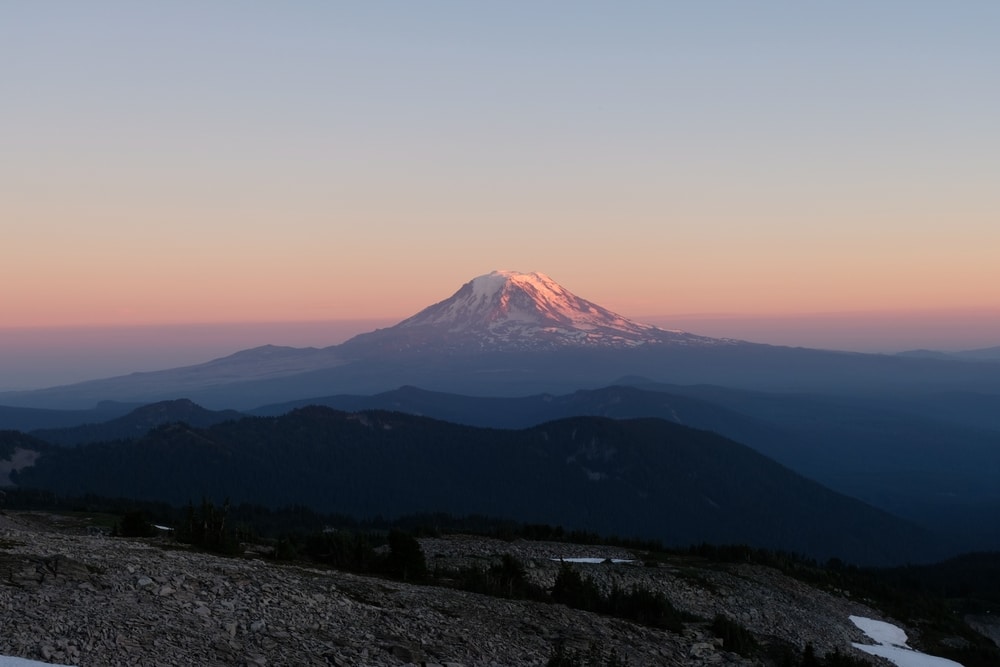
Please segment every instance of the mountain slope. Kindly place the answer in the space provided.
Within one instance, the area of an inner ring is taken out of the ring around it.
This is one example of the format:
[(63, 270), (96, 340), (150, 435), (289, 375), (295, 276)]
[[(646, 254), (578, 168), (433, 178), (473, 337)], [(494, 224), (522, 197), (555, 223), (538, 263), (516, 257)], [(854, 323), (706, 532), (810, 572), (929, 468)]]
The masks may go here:
[(951, 419), (952, 412), (942, 409), (944, 397), (917, 414), (902, 410), (895, 402), (808, 394), (750, 392), (709, 386), (676, 386), (643, 384), (639, 386), (616, 386), (561, 395), (546, 394), (516, 398), (460, 396), (409, 387), (369, 396), (341, 395), (268, 406), (255, 413), (274, 416), (312, 403), (344, 410), (389, 409), (482, 427), (523, 428), (570, 416), (604, 416), (618, 419), (652, 417), (711, 431), (737, 441), (830, 488), (925, 525), (963, 533), (962, 538), (969, 549), (1000, 548), (1000, 532), (988, 529), (997, 521), (979, 521), (981, 512), (993, 512), (1000, 503), (1000, 490), (995, 483), (1000, 473), (1000, 433), (978, 426), (969, 427)]
[[(123, 400), (133, 404), (144, 404), (186, 397), (197, 397), (206, 392), (217, 395), (225, 394), (228, 388), (255, 381), (266, 383), (344, 364), (345, 360), (337, 352), (336, 347), (322, 348), (299, 348), (265, 345), (199, 364), (157, 371), (137, 372), (126, 375), (25, 392), (9, 392), (0, 394), (0, 404), (11, 406), (86, 409), (98, 401)], [(224, 401), (218, 408), (245, 407)]]
[(561, 525), (600, 533), (657, 538), (671, 544), (737, 542), (871, 564), (923, 560), (935, 549), (924, 532), (885, 513), (821, 487), (741, 445), (714, 434), (656, 420), (565, 419), (520, 431), (480, 429), (395, 413), (346, 414), (315, 406), (275, 418), (250, 418), (198, 430), (177, 424), (159, 428), (140, 440), (50, 451), (16, 475), (18, 484), (68, 494), (92, 493), (183, 503), (204, 496), (271, 505), (301, 504), (322, 510), (370, 517), (441, 511), (457, 514), (480, 514)]
[[(592, 579), (601, 590), (646, 591), (688, 615), (678, 632), (556, 604), (473, 593), (455, 587), (454, 571), (475, 567), (485, 578), (502, 563), (527, 565), (526, 579), (551, 591), (566, 567), (550, 559), (578, 555), (605, 558), (636, 558), (646, 555), (614, 547), (457, 536), (420, 539), (420, 548), (441, 575), (420, 584), (342, 571), (305, 562), (293, 567), (263, 558), (222, 557), (170, 544), (83, 534), (88, 515), (63, 516), (6, 511), (0, 518), (6, 541), (18, 547), (0, 552), (5, 572), (26, 591), (4, 585), (5, 604), (0, 607), (0, 652), (39, 658), (44, 646), (49, 659), (84, 665), (216, 665), (261, 664), (274, 665), (524, 665), (571, 664), (677, 667), (760, 667), (799, 664), (807, 646), (818, 658), (804, 664), (875, 665), (850, 643), (868, 641), (850, 618), (856, 616), (889, 620), (915, 637), (925, 652), (950, 657), (969, 667), (1000, 664), (999, 654), (951, 613), (937, 584), (934, 598), (915, 596), (907, 587), (883, 585), (893, 573), (844, 576), (844, 570), (807, 569), (833, 586), (809, 583), (761, 563), (737, 562), (661, 553), (661, 562), (569, 565), (583, 580)], [(728, 624), (710, 623), (718, 615), (730, 620)], [(872, 600), (872, 581), (881, 595)]]
[(635, 322), (575, 295), (544, 274), (495, 271), (467, 282), (451, 297), (427, 308), (393, 327), (358, 336), (344, 344), (344, 349), (355, 353), (420, 351), (479, 351), (548, 350), (566, 347), (593, 347), (616, 348), (655, 344), (723, 344), (727, 342), (676, 331), (670, 331)]
[(898, 353), (899, 356), (903, 356), (919, 358), (944, 359), (950, 359), (968, 361), (1000, 362), (1000, 345), (988, 348), (950, 352), (921, 349), (902, 352)]

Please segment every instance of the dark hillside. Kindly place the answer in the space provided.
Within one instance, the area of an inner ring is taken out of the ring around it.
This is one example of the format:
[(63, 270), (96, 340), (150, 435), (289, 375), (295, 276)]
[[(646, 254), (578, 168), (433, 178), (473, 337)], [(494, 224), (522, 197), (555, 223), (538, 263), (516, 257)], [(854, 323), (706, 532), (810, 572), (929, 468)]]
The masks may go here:
[(389, 409), (483, 427), (522, 428), (561, 418), (592, 415), (619, 419), (651, 417), (712, 431), (746, 445), (784, 465), (835, 490), (934, 529), (953, 533), (965, 549), (1000, 548), (998, 532), (987, 527), (996, 524), (1000, 502), (1000, 431), (964, 425), (955, 416), (963, 399), (969, 411), (987, 414), (995, 401), (983, 395), (928, 395), (920, 411), (889, 396), (877, 399), (811, 394), (768, 393), (711, 386), (658, 385), (632, 377), (639, 386), (615, 386), (560, 395), (545, 394), (515, 398), (464, 396), (407, 387), (370, 396), (340, 395), (269, 406), (256, 411), (260, 414), (280, 414), (300, 405), (321, 404), (344, 410)]
[(935, 546), (923, 531), (876, 509), (823, 488), (742, 445), (711, 433), (653, 419), (618, 421), (601, 418), (571, 418), (517, 431), (472, 428), (403, 414), (380, 412), (349, 414), (313, 406), (276, 418), (249, 418), (201, 429), (176, 424), (160, 427), (139, 440), (53, 451), (17, 475), (17, 483), (70, 495), (96, 494), (183, 503), (203, 497), (278, 506), (294, 504), (361, 517), (392, 516), (422, 512), (474, 513), (625, 536), (655, 538), (676, 546), (699, 542), (740, 543), (862, 563), (913, 562), (933, 557)]

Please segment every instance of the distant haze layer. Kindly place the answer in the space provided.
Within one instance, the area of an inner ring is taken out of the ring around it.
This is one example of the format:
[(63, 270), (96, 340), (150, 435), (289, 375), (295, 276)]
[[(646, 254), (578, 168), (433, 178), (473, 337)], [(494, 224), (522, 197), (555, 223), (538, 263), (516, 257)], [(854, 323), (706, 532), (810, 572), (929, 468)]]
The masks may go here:
[(766, 344), (875, 353), (891, 353), (919, 349), (954, 351), (978, 349), (1000, 345), (1000, 310), (936, 310), (938, 311), (811, 313), (774, 315), (722, 314), (690, 314), (667, 317), (653, 316), (638, 319), (645, 322), (667, 328), (677, 328), (712, 337), (728, 337)]
[[(174, 325), (120, 327), (0, 328), (0, 391), (39, 388), (88, 380), (196, 364), (246, 349), (268, 344), (296, 347), (324, 347), (341, 343), (354, 335), (395, 324), (399, 319), (333, 320), (329, 321)], [(640, 321), (671, 329), (681, 329), (706, 336), (741, 339), (761, 343), (866, 352), (890, 353), (919, 348), (952, 351), (990, 347), (1000, 344), (1000, 311), (909, 312), (905, 313), (856, 313), (789, 315), (686, 314), (637, 317)]]
[(396, 323), (388, 320), (340, 320), (317, 322), (202, 324), (120, 327), (80, 327), (0, 329), (0, 391), (39, 388), (131, 373), (158, 370), (201, 363), (245, 349), (270, 344), (295, 347), (324, 347), (337, 344), (357, 334)]

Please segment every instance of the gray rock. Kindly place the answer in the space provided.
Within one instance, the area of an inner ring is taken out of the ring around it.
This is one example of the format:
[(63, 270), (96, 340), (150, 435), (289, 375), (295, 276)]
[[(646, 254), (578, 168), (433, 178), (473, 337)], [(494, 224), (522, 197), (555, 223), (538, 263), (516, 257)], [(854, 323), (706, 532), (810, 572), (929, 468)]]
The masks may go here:
[[(298, 566), (279, 566), (260, 560), (229, 559), (175, 548), (163, 550), (154, 542), (38, 529), (37, 522), (20, 522), (9, 512), (0, 536), (0, 571), (8, 585), (0, 587), (0, 654), (32, 656), (71, 664), (152, 667), (156, 665), (372, 665), (430, 664), (446, 667), (476, 667), (484, 665), (545, 665), (559, 639), (575, 650), (612, 652), (633, 667), (650, 665), (746, 667), (755, 663), (722, 650), (705, 623), (691, 622), (680, 635), (551, 604), (498, 599), (445, 588), (420, 586)], [(862, 639), (848, 619), (850, 613), (881, 618), (877, 611), (845, 598), (818, 591), (771, 570), (747, 565), (699, 571), (600, 563), (573, 565), (603, 588), (639, 586), (662, 592), (681, 610), (710, 620), (718, 612), (738, 620), (759, 637), (773, 636), (801, 647), (811, 642), (821, 654), (836, 648), (851, 653), (850, 642)], [(529, 564), (528, 577), (543, 586), (552, 586), (562, 557), (631, 558), (629, 551), (614, 548), (456, 537), (422, 540), (425, 555), (438, 567), (490, 566), (508, 553)]]

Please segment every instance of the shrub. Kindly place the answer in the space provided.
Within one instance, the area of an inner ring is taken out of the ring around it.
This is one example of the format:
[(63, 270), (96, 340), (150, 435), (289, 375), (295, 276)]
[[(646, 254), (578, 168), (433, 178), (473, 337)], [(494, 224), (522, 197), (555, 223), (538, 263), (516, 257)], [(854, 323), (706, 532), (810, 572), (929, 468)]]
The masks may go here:
[(736, 622), (721, 614), (716, 614), (711, 630), (715, 635), (723, 640), (723, 646), (725, 650), (736, 653), (745, 657), (750, 657), (758, 651), (759, 646), (752, 633)]
[(600, 611), (603, 600), (600, 592), (593, 580), (588, 577), (586, 579), (566, 562), (562, 562), (551, 593), (551, 597), (554, 602), (561, 603), (574, 608), (592, 611)]
[(115, 525), (112, 532), (112, 536), (129, 537), (150, 537), (156, 534), (156, 530), (148, 519), (147, 515), (142, 510), (132, 510), (126, 512), (119, 521)]
[(388, 535), (389, 553), (386, 564), (387, 573), (393, 577), (405, 581), (426, 579), (428, 572), (425, 557), (417, 539), (408, 533), (394, 529)]

